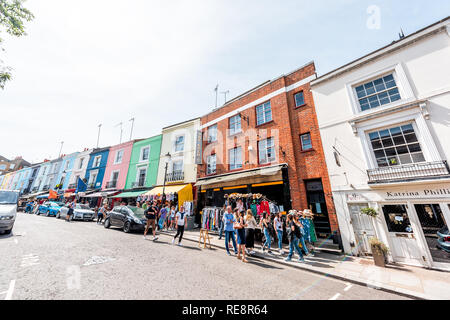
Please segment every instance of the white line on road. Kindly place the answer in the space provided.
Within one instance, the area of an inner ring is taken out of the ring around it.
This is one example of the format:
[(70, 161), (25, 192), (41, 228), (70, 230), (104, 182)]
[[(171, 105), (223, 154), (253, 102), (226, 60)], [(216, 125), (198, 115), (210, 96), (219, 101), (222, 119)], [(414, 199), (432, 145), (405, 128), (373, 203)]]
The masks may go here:
[(21, 267), (28, 267), (40, 264), (38, 255), (30, 254), (28, 255), (24, 255), (22, 256)]
[(16, 239), (14, 239), (14, 241), (17, 245), (18, 244), (18, 240)]
[(337, 300), (340, 296), (342, 294), (338, 293), (331, 298), (328, 300)]
[(354, 286), (352, 284), (348, 283), (347, 282), (347, 287), (343, 289), (345, 290), (343, 291), (347, 291), (349, 290)]
[(11, 280), (9, 288), (7, 292), (7, 294), (5, 300), (11, 300), (14, 290), (15, 284), (15, 280)]

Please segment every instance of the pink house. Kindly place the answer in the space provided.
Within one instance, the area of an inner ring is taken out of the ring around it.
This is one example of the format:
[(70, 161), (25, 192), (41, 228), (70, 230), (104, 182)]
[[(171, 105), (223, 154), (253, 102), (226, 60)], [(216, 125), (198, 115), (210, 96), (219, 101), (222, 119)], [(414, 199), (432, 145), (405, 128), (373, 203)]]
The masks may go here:
[(124, 189), (126, 182), (127, 174), (131, 156), (132, 148), (134, 142), (139, 140), (134, 140), (111, 147), (110, 149), (107, 164), (105, 170), (104, 178), (102, 184), (102, 189)]

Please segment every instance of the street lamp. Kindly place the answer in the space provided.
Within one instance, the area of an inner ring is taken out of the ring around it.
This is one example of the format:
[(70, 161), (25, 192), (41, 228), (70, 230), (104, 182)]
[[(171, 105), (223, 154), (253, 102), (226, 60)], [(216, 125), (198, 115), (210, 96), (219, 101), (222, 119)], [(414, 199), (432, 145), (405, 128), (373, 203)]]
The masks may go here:
[(164, 179), (163, 188), (163, 192), (162, 196), (164, 200), (165, 197), (165, 186), (166, 182), (167, 174), (168, 165), (171, 159), (171, 154), (168, 152), (165, 156), (165, 170)]

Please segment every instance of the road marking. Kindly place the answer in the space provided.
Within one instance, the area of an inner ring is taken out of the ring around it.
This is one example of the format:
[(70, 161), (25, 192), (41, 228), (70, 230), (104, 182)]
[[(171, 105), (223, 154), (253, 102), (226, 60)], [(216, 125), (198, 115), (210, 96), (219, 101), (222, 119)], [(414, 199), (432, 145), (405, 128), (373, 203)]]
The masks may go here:
[(340, 296), (342, 294), (338, 293), (331, 298), (328, 300), (337, 300)]
[(17, 245), (18, 244), (18, 240), (16, 239), (14, 239), (14, 241)]
[(26, 255), (24, 255), (22, 256), (21, 267), (29, 267), (40, 264), (39, 259), (40, 258), (36, 255), (30, 254)]
[(115, 258), (98, 256), (93, 256), (87, 261), (82, 265), (85, 266), (93, 265), (97, 264), (101, 264), (112, 261), (116, 260)]
[(11, 300), (14, 290), (15, 284), (15, 280), (12, 280), (10, 283), (10, 285), (6, 295), (5, 300)]
[(343, 291), (347, 291), (349, 290), (354, 286), (352, 284), (348, 283), (347, 282), (347, 287), (343, 289), (345, 290)]

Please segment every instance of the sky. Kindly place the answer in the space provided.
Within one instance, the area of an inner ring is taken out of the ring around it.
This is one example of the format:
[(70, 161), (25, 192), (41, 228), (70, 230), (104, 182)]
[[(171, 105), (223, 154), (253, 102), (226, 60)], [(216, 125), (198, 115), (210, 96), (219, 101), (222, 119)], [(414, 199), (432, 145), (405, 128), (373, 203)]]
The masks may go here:
[[(99, 147), (118, 145), (120, 138), (119, 122), (123, 123), (123, 142), (130, 140), (131, 118), (135, 118), (132, 139), (145, 138), (160, 134), (163, 127), (204, 115), (215, 107), (215, 86), (219, 83), (219, 92), (229, 91), (228, 100), (264, 82), (290, 72), (313, 60), (319, 76), (398, 39), (400, 27), (407, 35), (446, 17), (450, 12), (450, 1), (396, 0), (325, 0), (317, 1), (295, 0), (208, 0), (28, 0), (24, 5), (35, 14), (35, 19), (26, 25), (27, 37), (10, 38), (2, 32), (4, 52), (0, 51), (0, 59), (13, 69), (13, 78), (0, 93), (0, 154), (10, 159), (19, 156), (34, 163), (58, 157), (63, 140), (62, 154), (66, 154), (97, 146), (98, 125), (102, 123)], [(224, 103), (224, 94), (219, 94), (219, 106)]]

